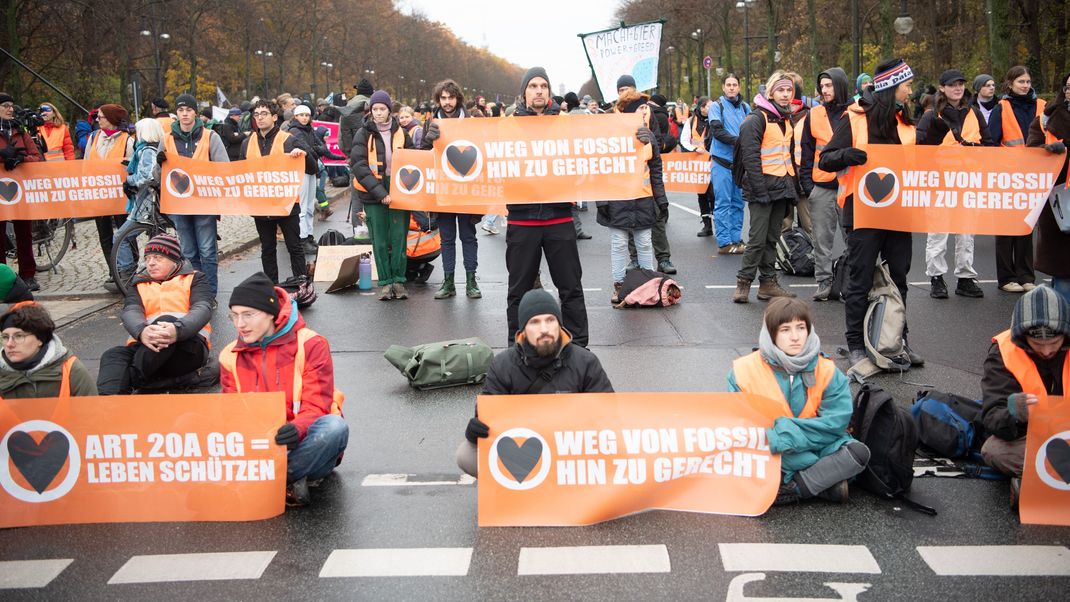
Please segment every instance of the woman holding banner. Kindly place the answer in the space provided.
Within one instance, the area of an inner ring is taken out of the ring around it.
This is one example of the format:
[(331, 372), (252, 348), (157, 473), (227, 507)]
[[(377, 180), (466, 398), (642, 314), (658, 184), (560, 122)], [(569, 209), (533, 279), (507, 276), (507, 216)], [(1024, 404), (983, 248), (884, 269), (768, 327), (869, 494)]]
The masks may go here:
[[(1070, 264), (1067, 260), (1070, 255), (1070, 233), (1064, 231), (1056, 220), (1052, 207), (1049, 202), (1043, 209), (1037, 224), (1036, 268), (1052, 276), (1052, 286), (1070, 304)], [(1070, 72), (1063, 78), (1062, 97), (1059, 101), (1053, 101), (1046, 106), (1041, 117), (1033, 121), (1029, 130), (1027, 146), (1034, 147), (1042, 146), (1050, 152), (1066, 155), (1066, 142), (1070, 140)], [(1070, 197), (1070, 190), (1066, 190), (1068, 163), (1064, 158), (1063, 166), (1056, 180), (1055, 189), (1061, 189), (1061, 194)]]

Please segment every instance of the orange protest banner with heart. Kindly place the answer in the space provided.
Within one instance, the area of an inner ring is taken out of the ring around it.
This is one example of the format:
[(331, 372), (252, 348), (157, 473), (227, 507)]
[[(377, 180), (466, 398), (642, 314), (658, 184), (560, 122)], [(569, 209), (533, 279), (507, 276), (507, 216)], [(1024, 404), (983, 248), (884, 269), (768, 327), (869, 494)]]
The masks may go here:
[(80, 523), (181, 521), (238, 521), (266, 519), (283, 513), (286, 476), (286, 448), (273, 443), (275, 432), (286, 419), (283, 393), (244, 394), (153, 395), (3, 400), (0, 405), (0, 527)]
[(507, 210), (504, 205), (467, 205), (459, 204), (443, 205), (438, 202), (436, 191), (438, 182), (433, 153), (426, 151), (407, 149), (400, 149), (393, 152), (391, 163), (391, 208), (416, 211), (430, 212), (507, 215)]
[(1038, 524), (1070, 526), (1070, 397), (1052, 396), (1040, 400), (1029, 412), (1026, 451), (1019, 502), (1020, 521), (1024, 524)]
[(694, 193), (699, 194), (704, 193), (710, 185), (711, 173), (711, 159), (709, 154), (701, 152), (672, 152), (661, 155), (663, 167), (663, 179), (666, 192)]
[(0, 167), (0, 220), (31, 220), (102, 216), (126, 213), (127, 198), (121, 189), (128, 173), (119, 160), (63, 161), (22, 163), (11, 172)]
[(1031, 211), (1045, 203), (1064, 159), (1064, 155), (1053, 155), (1041, 149), (1017, 148), (870, 144), (867, 149), (868, 161), (864, 166), (852, 168), (847, 177), (848, 190), (854, 194), (854, 227), (902, 231), (991, 235), (1025, 235), (1033, 230), (1027, 219)]
[(479, 526), (550, 526), (587, 525), (651, 509), (659, 509), (753, 516), (764, 513), (774, 500), (781, 481), (780, 456), (770, 454), (765, 433), (782, 411), (774, 400), (743, 393), (602, 393), (590, 394), (479, 396), (478, 417), (490, 427), (489, 437), (479, 440), (478, 519)]
[(609, 200), (627, 200), (651, 196), (647, 162), (652, 150), (635, 137), (642, 120), (637, 114), (612, 114), (608, 115), (568, 115), (548, 117), (523, 117), (500, 119), (438, 119), (441, 136), (433, 145), (438, 177), (435, 193), (441, 205), (488, 204), (492, 205)]
[(210, 162), (169, 155), (163, 166), (161, 178), (161, 211), (168, 214), (202, 215), (287, 216), (291, 211), (293, 204), (299, 202), (299, 193), (304, 173), (304, 158), (285, 155), (273, 155), (227, 163)]

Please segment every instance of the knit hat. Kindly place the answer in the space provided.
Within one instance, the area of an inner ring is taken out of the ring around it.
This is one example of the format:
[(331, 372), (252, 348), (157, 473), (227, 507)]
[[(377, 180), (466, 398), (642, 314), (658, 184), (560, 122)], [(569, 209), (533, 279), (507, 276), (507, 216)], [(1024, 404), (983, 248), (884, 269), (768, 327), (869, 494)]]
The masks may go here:
[(879, 66), (879, 69), (875, 74), (873, 78), (873, 91), (876, 92), (897, 87), (901, 83), (913, 79), (914, 75), (911, 69), (907, 63), (901, 59), (894, 59)]
[(965, 76), (960, 70), (954, 69), (950, 69), (943, 72), (940, 76), (938, 80), (941, 86), (949, 85), (959, 81), (965, 82), (966, 80)]
[(15, 283), (17, 277), (14, 271), (6, 264), (0, 264), (0, 300), (6, 302), (7, 297)]
[(991, 75), (985, 74), (979, 74), (974, 78), (972, 86), (974, 92), (978, 92), (986, 85), (988, 81), (996, 81)]
[(567, 103), (570, 109), (578, 107), (580, 102), (578, 96), (573, 92), (568, 92), (564, 97), (565, 102)]
[(856, 91), (861, 92), (863, 83), (872, 82), (874, 79), (867, 73), (862, 73), (857, 76), (856, 81)]
[(544, 289), (539, 288), (530, 290), (524, 294), (520, 302), (518, 310), (518, 318), (521, 331), (523, 330), (528, 322), (534, 317), (539, 315), (550, 314), (555, 316), (560, 323), (562, 316), (559, 304), (556, 298)]
[(161, 97), (151, 99), (151, 103), (152, 105), (162, 110), (169, 110), (169, 105), (165, 99)]
[(650, 97), (651, 102), (661, 107), (665, 107), (667, 103), (667, 98), (663, 95), (659, 94), (655, 94)]
[(627, 87), (636, 88), (636, 82), (633, 76), (626, 74), (619, 77), (616, 83), (616, 89), (618, 90), (623, 87)]
[(229, 307), (240, 306), (249, 307), (263, 311), (277, 318), (280, 311), (280, 305), (273, 281), (263, 272), (257, 272), (235, 287), (230, 298)]
[(194, 96), (188, 93), (183, 93), (178, 96), (175, 101), (175, 108), (176, 110), (183, 107), (187, 107), (196, 110), (197, 106), (197, 102)]
[(0, 330), (14, 327), (34, 335), (45, 345), (52, 340), (55, 327), (54, 323), (46, 309), (35, 302), (28, 302), (14, 307), (0, 318)]
[(293, 115), (296, 116), (300, 114), (306, 114), (311, 115), (312, 111), (307, 105), (301, 104), (295, 107), (293, 111)]
[(376, 104), (382, 104), (386, 105), (388, 109), (392, 108), (392, 102), (388, 93), (384, 90), (378, 90), (372, 93), (368, 103), (368, 108), (371, 109)]
[(228, 112), (228, 116), (237, 116), (242, 114), (242, 110), (241, 109), (237, 107), (232, 107)]
[(150, 254), (154, 254), (162, 256), (180, 265), (182, 264), (184, 260), (179, 239), (172, 235), (166, 234), (160, 234), (155, 236), (146, 243), (143, 252), (146, 256)]
[(529, 69), (523, 76), (521, 84), (521, 94), (522, 96), (531, 80), (537, 77), (540, 77), (547, 81), (548, 85), (550, 81), (544, 68), (536, 66)]
[(369, 80), (363, 78), (356, 84), (355, 88), (358, 95), (371, 96), (374, 92), (374, 88), (372, 84)]
[(117, 104), (104, 104), (99, 107), (98, 110), (111, 124), (118, 128), (129, 119), (129, 113), (125, 108)]
[(253, 103), (250, 101), (244, 101), (240, 103), (239, 107), (242, 112), (246, 112), (251, 111), (253, 107)]
[(0, 93), (0, 104), (1, 104), (9, 102), (14, 102), (14, 98), (10, 95), (5, 93)]
[(591, 96), (590, 95), (586, 95), (581, 99), (581, 103), (584, 105), (588, 104), (591, 100), (593, 100)]
[(1026, 337), (1045, 339), (1054, 337), (1060, 334), (1070, 335), (1070, 306), (1052, 287), (1040, 286), (1025, 294), (1017, 301), (1012, 315), (1011, 326), (1012, 339), (1019, 345), (1024, 347)]

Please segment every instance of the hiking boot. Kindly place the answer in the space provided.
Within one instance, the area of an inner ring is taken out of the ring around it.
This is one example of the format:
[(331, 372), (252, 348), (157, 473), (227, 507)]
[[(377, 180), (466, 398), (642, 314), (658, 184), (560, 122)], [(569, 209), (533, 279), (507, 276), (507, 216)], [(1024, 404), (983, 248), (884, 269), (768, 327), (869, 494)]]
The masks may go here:
[(392, 285), (389, 284), (382, 287), (381, 291), (378, 298), (385, 301), (393, 299), (394, 294)]
[(677, 270), (670, 260), (667, 259), (658, 263), (658, 271), (663, 272), (661, 273), (672, 275), (677, 274)]
[(849, 501), (849, 489), (847, 480), (843, 480), (823, 491), (817, 494), (817, 497), (833, 503), (844, 504)]
[(730, 244), (718, 248), (718, 255), (727, 255), (734, 254), (734, 244)]
[(798, 295), (784, 290), (778, 283), (776, 279), (772, 279), (761, 282), (757, 293), (758, 300), (765, 301), (775, 297), (786, 297), (793, 298)]
[(959, 278), (956, 287), (955, 294), (961, 296), (973, 298), (983, 298), (984, 296), (983, 290), (978, 285), (976, 279), (972, 278)]
[(408, 294), (405, 288), (402, 283), (394, 283), (392, 286), (393, 293), (395, 298), (403, 300), (408, 298)]
[(482, 295), (476, 281), (476, 272), (467, 272), (466, 281), (466, 294), (468, 298), (475, 299), (481, 298)]
[(1003, 291), (1013, 293), (1021, 293), (1025, 292), (1025, 288), (1020, 284), (1016, 282), (1009, 282), (998, 287)]
[(576, 233), (576, 236), (577, 240), (588, 240), (592, 238), (592, 236), (581, 230)]
[(40, 290), (40, 286), (38, 282), (35, 277), (30, 277), (23, 280), (30, 292), (36, 292)]
[(325, 206), (320, 209), (319, 217), (320, 221), (325, 221), (329, 218), (334, 214), (334, 210), (329, 206)]
[(1019, 507), (1019, 502), (1021, 486), (1021, 477), (1011, 477), (1009, 482), (1010, 494), (1009, 502), (1011, 510), (1015, 510)]
[(849, 349), (848, 359), (849, 365), (853, 367), (863, 361), (868, 359), (868, 357), (864, 350), (860, 349)]
[(611, 298), (611, 304), (617, 305), (620, 301), (620, 294), (623, 284), (622, 282), (615, 282), (613, 285), (613, 294)]
[(947, 299), (949, 296), (947, 287), (943, 279), (942, 275), (931, 276), (931, 285), (930, 296), (935, 299)]
[(285, 504), (289, 507), (301, 507), (309, 505), (311, 501), (307, 480), (306, 478), (302, 478), (287, 486), (285, 496)]
[(430, 263), (426, 263), (420, 267), (414, 282), (421, 284), (425, 284), (429, 279), (431, 275), (434, 270), (434, 265)]
[(454, 272), (448, 272), (444, 274), (444, 279), (438, 291), (435, 293), (434, 298), (440, 300), (456, 296), (454, 280)]
[(736, 289), (731, 300), (735, 303), (749, 303), (749, 292), (753, 281), (740, 278), (737, 278), (737, 282)]
[(801, 495), (797, 485), (793, 482), (789, 483), (782, 483), (779, 488), (775, 499), (772, 506), (794, 505), (800, 503)]
[(1028, 283), (1021, 283), (1020, 285), (1024, 292), (1028, 292), (1031, 291), (1037, 287), (1036, 283), (1030, 282), (1026, 282)]
[(831, 294), (831, 288), (832, 284), (831, 280), (827, 280), (818, 283), (818, 291), (812, 296), (812, 300), (819, 302), (828, 301)]
[(713, 235), (713, 231), (712, 224), (710, 218), (702, 218), (703, 228), (695, 235), (698, 237), (709, 237)]

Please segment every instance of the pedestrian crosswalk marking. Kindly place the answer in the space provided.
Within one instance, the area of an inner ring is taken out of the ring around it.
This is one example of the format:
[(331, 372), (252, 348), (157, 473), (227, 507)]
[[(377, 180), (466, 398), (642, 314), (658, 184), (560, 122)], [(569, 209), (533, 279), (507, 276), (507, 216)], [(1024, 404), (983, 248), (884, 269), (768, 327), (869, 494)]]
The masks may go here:
[(252, 551), (248, 552), (174, 554), (133, 556), (109, 579), (108, 584), (154, 583), (166, 582), (246, 579), (259, 579), (275, 555), (276, 551)]
[(363, 478), (361, 485), (365, 487), (428, 486), (470, 485), (475, 483), (476, 479), (467, 474), (455, 475), (427, 475), (405, 474), (391, 474), (369, 474)]
[(617, 545), (613, 546), (536, 547), (522, 547), (519, 556), (517, 574), (522, 575), (606, 574), (627, 573), (667, 573), (672, 571), (666, 545)]
[(35, 588), (45, 587), (73, 562), (73, 559), (42, 559), (38, 560), (16, 560), (0, 561), (0, 589)]
[(787, 544), (771, 543), (720, 543), (719, 547), (724, 569), (730, 572), (782, 571), (787, 572), (864, 573), (877, 574), (882, 572), (867, 546), (863, 545)]
[(957, 575), (962, 576), (1070, 576), (1070, 549), (1063, 546), (1025, 545), (993, 545), (991, 546), (918, 546), (917, 551), (935, 574), (943, 576)]
[(333, 551), (320, 570), (319, 577), (324, 578), (351, 577), (402, 577), (425, 576), (464, 576), (468, 574), (473, 548), (388, 548), (386, 549), (342, 549)]

